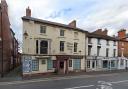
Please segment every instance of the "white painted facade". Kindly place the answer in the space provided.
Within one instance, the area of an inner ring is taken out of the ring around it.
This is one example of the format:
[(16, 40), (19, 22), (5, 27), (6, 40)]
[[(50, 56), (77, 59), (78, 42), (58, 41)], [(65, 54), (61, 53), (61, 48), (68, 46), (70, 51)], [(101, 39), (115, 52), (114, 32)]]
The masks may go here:
[(128, 69), (128, 59), (124, 57), (118, 57), (118, 67), (116, 68), (121, 69)]
[[(87, 56), (86, 61), (87, 59), (86, 64), (86, 71), (95, 71), (108, 70), (117, 69), (118, 64), (117, 62), (118, 58), (117, 60), (118, 52), (118, 45), (117, 41), (102, 39), (103, 38), (88, 38), (87, 36), (86, 43), (89, 45), (86, 45), (86, 54)], [(108, 51), (108, 57), (106, 54), (106, 49), (110, 49)], [(89, 47), (91, 47), (91, 51), (89, 56), (89, 54)], [(99, 54), (98, 53), (98, 47), (100, 47)], [(100, 39), (99, 45), (98, 43), (98, 39)], [(109, 43), (107, 46), (107, 41), (109, 41)], [(87, 40), (90, 40), (91, 39), (91, 42)], [(114, 55), (114, 51), (115, 49), (115, 53)], [(106, 61), (106, 65), (105, 63)]]
[(104, 57), (106, 57), (106, 50), (105, 52), (106, 48), (109, 48), (109, 50), (108, 54), (109, 52), (108, 57), (113, 57), (113, 50), (116, 49), (116, 55), (115, 55), (117, 58), (118, 54), (118, 45), (117, 40), (115, 45), (114, 46), (114, 41), (109, 40), (109, 45), (107, 45), (107, 43), (105, 39), (100, 39), (100, 44), (102, 45), (98, 45), (97, 41), (98, 43), (98, 38), (91, 38), (91, 43), (93, 44), (88, 43), (88, 37), (86, 40), (87, 45), (88, 44), (87, 46), (86, 44), (86, 55), (88, 55), (88, 46), (89, 45), (92, 45), (91, 56), (97, 56), (97, 46), (101, 46), (100, 53), (99, 51), (99, 56)]

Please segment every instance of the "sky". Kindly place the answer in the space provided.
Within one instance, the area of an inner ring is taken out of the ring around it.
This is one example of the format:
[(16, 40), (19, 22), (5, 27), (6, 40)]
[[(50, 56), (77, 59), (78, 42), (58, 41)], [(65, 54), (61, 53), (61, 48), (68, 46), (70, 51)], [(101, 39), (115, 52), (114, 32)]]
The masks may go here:
[(26, 15), (25, 14), (26, 8), (29, 6), (31, 9), (32, 13), (32, 17), (34, 17), (46, 20), (57, 22), (61, 23), (66, 24), (70, 23), (72, 20), (76, 20), (77, 22), (77, 27), (78, 27), (91, 32), (96, 30), (99, 28), (105, 29), (106, 27), (109, 31), (109, 35), (114, 35), (122, 28), (128, 29), (128, 0), (6, 0), (8, 4), (9, 12), (9, 16), (11, 24), (11, 28), (12, 28), (16, 35), (17, 39), (22, 40), (22, 22), (21, 17)]

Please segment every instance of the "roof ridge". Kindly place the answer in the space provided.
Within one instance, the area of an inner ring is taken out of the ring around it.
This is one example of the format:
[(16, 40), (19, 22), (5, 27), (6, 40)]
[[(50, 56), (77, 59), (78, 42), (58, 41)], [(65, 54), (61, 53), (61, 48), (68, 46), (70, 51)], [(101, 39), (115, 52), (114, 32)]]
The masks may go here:
[(73, 27), (68, 25), (69, 24), (64, 24), (52, 21), (41, 19), (33, 17), (31, 17), (23, 16), (22, 19), (25, 20), (23, 19), (30, 20), (31, 20), (44, 23), (55, 25), (62, 27), (73, 29), (85, 32), (89, 32), (85, 30), (77, 27)]

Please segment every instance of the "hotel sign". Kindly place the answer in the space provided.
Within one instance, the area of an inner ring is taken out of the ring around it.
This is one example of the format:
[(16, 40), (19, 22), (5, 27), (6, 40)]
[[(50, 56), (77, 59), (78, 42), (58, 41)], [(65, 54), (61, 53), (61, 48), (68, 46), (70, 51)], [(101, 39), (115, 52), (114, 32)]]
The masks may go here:
[(73, 43), (67, 42), (67, 48), (68, 50), (72, 50), (73, 48)]

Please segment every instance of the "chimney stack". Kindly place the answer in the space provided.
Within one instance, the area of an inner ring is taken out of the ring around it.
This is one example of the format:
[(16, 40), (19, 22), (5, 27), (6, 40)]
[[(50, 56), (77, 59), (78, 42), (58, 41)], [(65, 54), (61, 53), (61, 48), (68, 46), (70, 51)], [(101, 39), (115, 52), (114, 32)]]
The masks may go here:
[(76, 28), (76, 20), (73, 20), (73, 21), (69, 23), (69, 26)]
[(31, 10), (28, 6), (28, 8), (26, 8), (26, 15), (27, 17), (31, 17)]
[(108, 31), (106, 28), (104, 31), (101, 29), (99, 29), (93, 32), (92, 33), (100, 35), (105, 35), (103, 36), (107, 35)]
[(108, 31), (105, 27), (105, 29), (102, 33), (103, 35), (107, 35), (108, 33)]
[(125, 29), (121, 29), (118, 33), (118, 35), (119, 39), (123, 39), (126, 38), (126, 30)]
[(102, 34), (102, 29), (97, 29), (97, 30), (92, 33), (96, 34)]

